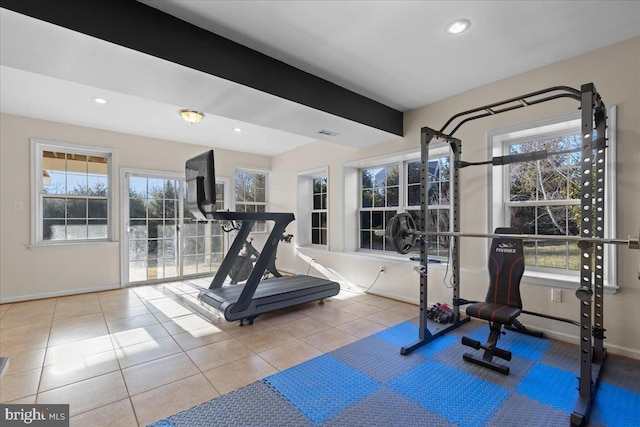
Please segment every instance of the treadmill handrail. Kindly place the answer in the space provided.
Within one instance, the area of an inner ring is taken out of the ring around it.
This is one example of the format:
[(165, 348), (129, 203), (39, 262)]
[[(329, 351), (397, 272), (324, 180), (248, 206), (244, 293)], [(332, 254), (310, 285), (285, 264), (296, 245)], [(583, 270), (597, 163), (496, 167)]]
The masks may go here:
[(209, 289), (220, 288), (228, 275), (234, 262), (256, 221), (261, 220), (273, 221), (274, 225), (254, 266), (232, 311), (237, 312), (246, 310), (250, 305), (256, 290), (276, 250), (281, 237), (289, 223), (295, 219), (294, 213), (278, 213), (272, 212), (258, 213), (236, 212), (215, 212), (214, 219), (242, 221), (242, 225), (220, 267), (213, 279)]

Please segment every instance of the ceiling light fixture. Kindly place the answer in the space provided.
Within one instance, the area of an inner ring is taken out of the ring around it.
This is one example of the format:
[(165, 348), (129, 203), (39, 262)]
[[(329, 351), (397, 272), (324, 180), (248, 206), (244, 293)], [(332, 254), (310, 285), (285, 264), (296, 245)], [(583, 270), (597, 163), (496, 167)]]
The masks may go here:
[(242, 132), (242, 129), (238, 127), (234, 127), (236, 128), (233, 128), (233, 131), (238, 133)]
[(197, 123), (203, 119), (204, 117), (204, 113), (194, 110), (186, 109), (182, 109), (178, 111), (180, 115), (183, 119), (191, 124)]
[(103, 98), (99, 97), (93, 97), (92, 99), (95, 103), (100, 104), (106, 104), (107, 102), (107, 100)]
[(468, 30), (471, 24), (471, 22), (467, 19), (459, 19), (454, 21), (447, 26), (446, 32), (453, 35), (460, 34)]

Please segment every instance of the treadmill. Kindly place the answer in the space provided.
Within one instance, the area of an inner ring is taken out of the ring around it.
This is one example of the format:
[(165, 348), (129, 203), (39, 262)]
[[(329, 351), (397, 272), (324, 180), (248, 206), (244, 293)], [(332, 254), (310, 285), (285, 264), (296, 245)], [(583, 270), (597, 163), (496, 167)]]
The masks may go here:
[[(341, 287), (337, 282), (306, 275), (284, 276), (261, 280), (275, 254), (279, 241), (285, 238), (285, 227), (295, 219), (293, 213), (247, 212), (216, 212), (215, 207), (215, 178), (213, 149), (186, 161), (185, 169), (187, 192), (187, 203), (190, 212), (199, 220), (212, 220), (241, 221), (242, 225), (219, 269), (216, 273), (209, 288), (199, 292), (198, 299), (204, 306), (228, 321), (240, 320), (241, 325), (252, 324), (254, 319), (261, 314), (317, 300), (322, 301), (339, 293)], [(256, 221), (273, 221), (273, 227), (258, 258), (245, 284), (223, 285), (233, 266)]]
[[(254, 319), (261, 314), (293, 306), (327, 298), (337, 295), (340, 290), (340, 285), (334, 281), (306, 275), (284, 276), (261, 280), (284, 233), (287, 225), (295, 219), (293, 213), (257, 213), (235, 212), (217, 212), (212, 215), (214, 219), (242, 221), (242, 225), (219, 269), (216, 273), (209, 288), (199, 292), (198, 299), (210, 310), (229, 321), (240, 320), (241, 325), (252, 324)], [(245, 284), (223, 285), (255, 222), (260, 220), (273, 221), (274, 225), (257, 260)]]

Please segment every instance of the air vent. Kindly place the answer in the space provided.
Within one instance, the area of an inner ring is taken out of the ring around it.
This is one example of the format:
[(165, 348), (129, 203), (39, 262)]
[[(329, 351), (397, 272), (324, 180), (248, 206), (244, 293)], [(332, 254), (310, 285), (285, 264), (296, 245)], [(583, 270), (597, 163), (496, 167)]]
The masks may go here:
[(318, 133), (323, 135), (330, 136), (334, 136), (334, 137), (339, 135), (339, 133), (323, 129), (323, 130), (318, 131)]

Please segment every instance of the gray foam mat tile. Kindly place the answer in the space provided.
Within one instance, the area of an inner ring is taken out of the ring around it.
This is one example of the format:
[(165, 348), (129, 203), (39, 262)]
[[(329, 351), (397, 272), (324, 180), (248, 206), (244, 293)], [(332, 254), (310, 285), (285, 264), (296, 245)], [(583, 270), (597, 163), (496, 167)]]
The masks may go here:
[(612, 355), (608, 355), (605, 361), (603, 370), (601, 380), (611, 385), (629, 390), (635, 393), (640, 393), (640, 364), (637, 360), (633, 360), (622, 356)]
[(416, 366), (425, 360), (425, 357), (417, 353), (412, 353), (405, 356), (400, 355), (398, 346), (373, 336), (370, 336), (351, 344), (330, 352), (329, 355), (339, 360), (348, 366), (366, 375), (380, 383), (386, 383)]
[(177, 427), (246, 426), (289, 426), (294, 427), (313, 426), (313, 423), (286, 401), (263, 381), (258, 381), (193, 408), (178, 413), (164, 420), (172, 423)]
[(532, 427), (552, 427), (569, 425), (570, 421), (570, 415), (562, 410), (518, 394), (514, 392), (502, 405), (493, 418), (487, 423), (487, 427), (523, 426)]
[(324, 424), (324, 426), (339, 427), (349, 426), (386, 427), (410, 427), (439, 426), (443, 427), (456, 426), (447, 420), (406, 398), (387, 388), (382, 388), (361, 401), (351, 406)]
[(579, 346), (561, 342), (553, 341), (551, 345), (540, 359), (539, 362), (556, 368), (571, 372), (579, 376), (580, 364), (580, 351)]
[(515, 388), (519, 382), (523, 379), (534, 364), (533, 361), (515, 356), (508, 362), (494, 357), (495, 362), (511, 367), (509, 375), (504, 375), (498, 372), (467, 362), (463, 360), (463, 354), (466, 352), (482, 357), (482, 351), (477, 351), (472, 348), (464, 346), (459, 343), (448, 347), (446, 352), (441, 352), (434, 355), (433, 359), (480, 378), (493, 383), (510, 390)]

